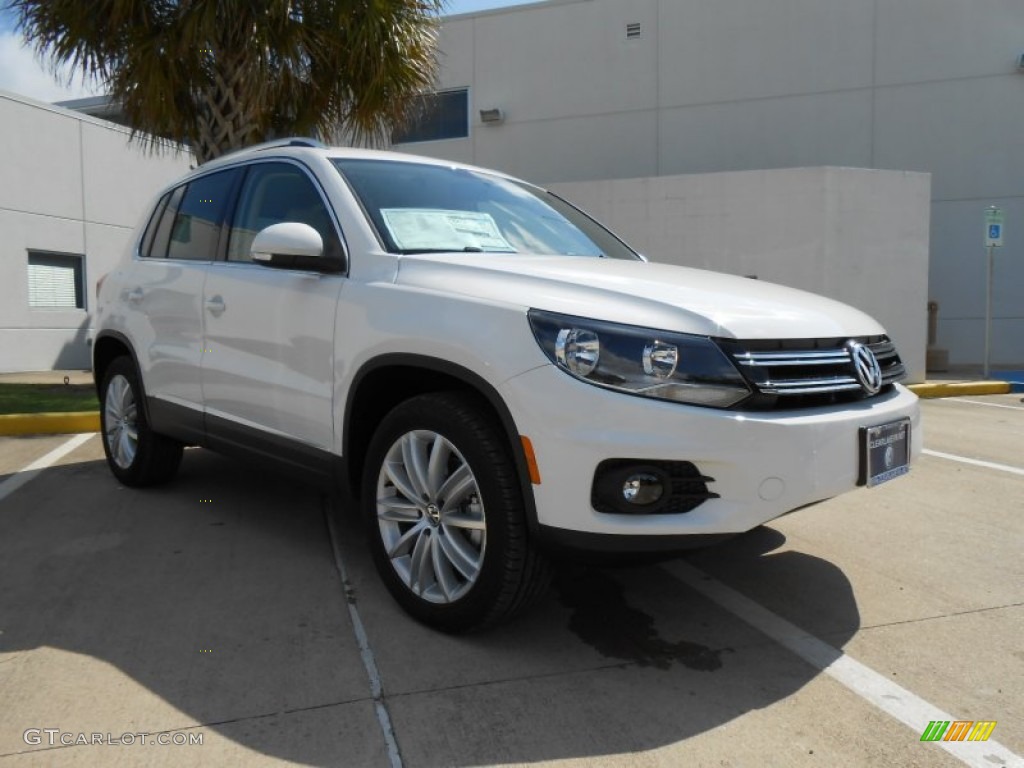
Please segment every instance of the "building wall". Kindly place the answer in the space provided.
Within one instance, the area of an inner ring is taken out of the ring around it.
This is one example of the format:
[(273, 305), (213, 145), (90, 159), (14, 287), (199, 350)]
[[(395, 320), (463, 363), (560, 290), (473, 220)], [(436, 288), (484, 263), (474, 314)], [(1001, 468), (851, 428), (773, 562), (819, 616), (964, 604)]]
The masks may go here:
[(917, 310), (927, 299), (930, 180), (926, 174), (842, 168), (811, 168), (666, 176), (655, 178), (555, 184), (551, 190), (576, 202), (653, 260), (747, 276), (808, 290), (856, 306), (882, 322), (907, 366), (909, 383), (925, 379), (926, 316)]
[[(187, 170), (190, 157), (169, 152), (155, 156), (139, 145), (128, 145), (128, 131), (108, 123), (0, 91), (0, 167), (4, 177), (0, 187), (0, 371), (46, 370), (56, 368), (89, 368), (90, 360), (87, 341), (97, 279), (115, 267), (144, 208), (159, 188)], [(28, 251), (54, 252), (85, 255), (85, 309), (63, 310), (29, 308), (28, 291)]]
[[(978, 363), (983, 351), (984, 281), (983, 210), (993, 203), (1007, 211), (1007, 237), (996, 266), (994, 362), (1008, 364), (1024, 363), (1024, 192), (1024, 79), (1016, 61), (1024, 51), (1024, 4), (1017, 0), (551, 0), (543, 3), (449, 18), (442, 29), (441, 88), (470, 87), (472, 122), (469, 139), (403, 145), (400, 149), (495, 167), (540, 183), (646, 177), (689, 173), (818, 166), (845, 166), (926, 172), (932, 174), (931, 263), (927, 297), (941, 303), (938, 343), (950, 349), (953, 363)], [(506, 121), (495, 126), (479, 123), (479, 109), (502, 108)], [(640, 38), (626, 39), (627, 23), (641, 24)]]

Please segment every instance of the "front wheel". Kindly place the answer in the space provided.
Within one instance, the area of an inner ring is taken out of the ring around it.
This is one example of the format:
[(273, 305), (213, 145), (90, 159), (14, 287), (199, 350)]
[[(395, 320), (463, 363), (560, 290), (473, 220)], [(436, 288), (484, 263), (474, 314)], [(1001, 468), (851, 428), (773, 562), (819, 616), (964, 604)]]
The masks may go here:
[(442, 393), (419, 396), (399, 405), (383, 420), (370, 444), (362, 487), (362, 509), (369, 528), (375, 564), (388, 589), (405, 610), (419, 620), (443, 631), (462, 632), (484, 628), (509, 618), (542, 595), (548, 579), (548, 567), (529, 539), (518, 476), (504, 436), (485, 406), (475, 398), (461, 393)]
[(182, 458), (183, 444), (151, 431), (145, 416), (142, 389), (130, 357), (119, 357), (112, 362), (105, 373), (101, 388), (101, 427), (104, 448), (109, 468), (120, 482), (128, 486), (154, 485), (171, 479), (176, 473)]

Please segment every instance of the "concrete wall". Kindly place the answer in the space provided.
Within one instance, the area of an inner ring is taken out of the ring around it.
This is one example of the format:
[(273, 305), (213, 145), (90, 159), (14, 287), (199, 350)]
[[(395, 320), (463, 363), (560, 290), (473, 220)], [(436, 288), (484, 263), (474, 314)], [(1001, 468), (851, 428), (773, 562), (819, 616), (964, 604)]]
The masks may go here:
[(743, 275), (815, 292), (856, 306), (879, 320), (886, 328), (904, 360), (911, 382), (924, 381), (925, 367), (930, 181), (926, 174), (839, 168), (811, 168), (672, 176), (642, 179), (556, 184), (551, 188), (608, 224), (618, 234), (652, 260)]
[[(128, 145), (128, 131), (108, 123), (0, 91), (0, 355), (0, 371), (46, 370), (56, 368), (89, 368), (90, 358), (86, 342), (95, 295), (95, 281), (115, 266), (143, 210), (158, 189), (189, 169), (189, 156), (182, 154), (153, 155), (138, 145)], [(85, 310), (57, 310), (29, 308), (27, 264), (29, 250), (85, 255)]]
[[(1024, 3), (1019, 0), (551, 0), (543, 3), (449, 18), (442, 31), (441, 87), (469, 87), (473, 123), (469, 139), (403, 145), (400, 149), (495, 167), (540, 183), (811, 166), (848, 166), (932, 173), (931, 264), (927, 298), (940, 301), (939, 345), (949, 347), (954, 364), (981, 361), (984, 302), (983, 211), (991, 203), (1006, 209), (1008, 234), (998, 262), (993, 359), (1000, 364), (1024, 364), (1024, 130), (1024, 77), (1015, 62), (1024, 51)], [(506, 122), (487, 127), (478, 121), (479, 109), (503, 108)], [(641, 37), (626, 39), (626, 23), (641, 23)]]

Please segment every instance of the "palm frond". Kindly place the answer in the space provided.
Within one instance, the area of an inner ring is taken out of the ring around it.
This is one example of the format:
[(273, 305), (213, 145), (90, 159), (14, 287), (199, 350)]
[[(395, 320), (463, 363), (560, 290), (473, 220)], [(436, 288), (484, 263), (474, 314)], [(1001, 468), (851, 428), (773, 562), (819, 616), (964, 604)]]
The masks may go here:
[(39, 54), (50, 57), (54, 69), (68, 65), (97, 80), (120, 103), (137, 139), (153, 136), (167, 137), (193, 147), (200, 162), (273, 135), (303, 134), (344, 135), (354, 142), (382, 141), (407, 118), (416, 95), (432, 87), (436, 71), (437, 24), (446, 0), (136, 0), (12, 0), (9, 5), (19, 14), (18, 29)]

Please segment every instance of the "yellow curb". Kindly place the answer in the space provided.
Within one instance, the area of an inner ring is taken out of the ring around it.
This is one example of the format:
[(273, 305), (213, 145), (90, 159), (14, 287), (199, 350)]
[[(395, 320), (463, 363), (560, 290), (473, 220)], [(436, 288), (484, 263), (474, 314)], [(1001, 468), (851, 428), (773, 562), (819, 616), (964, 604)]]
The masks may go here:
[(984, 395), (1007, 394), (1012, 390), (1009, 382), (981, 381), (979, 382), (942, 383), (929, 383), (908, 385), (909, 389), (922, 398), (929, 398), (952, 397), (974, 395)]
[(0, 435), (59, 434), (96, 432), (100, 430), (99, 412), (70, 412), (62, 413), (50, 412), (48, 413), (22, 414), (12, 414), (0, 415)]
[[(62, 434), (96, 432), (100, 430), (99, 412), (72, 412), (60, 413), (50, 412), (31, 414), (0, 414), (0, 435)], [(980, 395), (1006, 394), (1011, 392), (1011, 384), (1007, 382), (988, 382), (937, 383), (912, 384), (906, 387), (922, 398), (932, 398)]]

